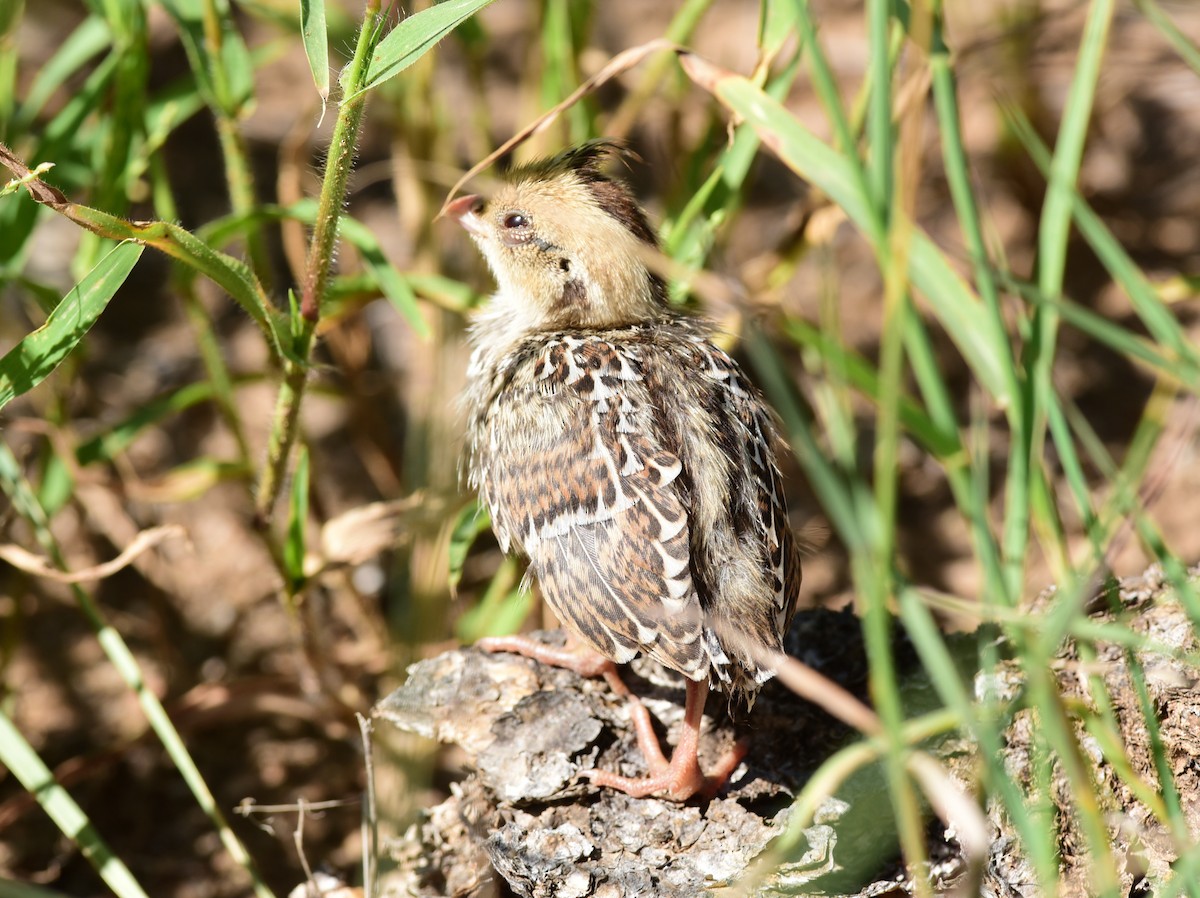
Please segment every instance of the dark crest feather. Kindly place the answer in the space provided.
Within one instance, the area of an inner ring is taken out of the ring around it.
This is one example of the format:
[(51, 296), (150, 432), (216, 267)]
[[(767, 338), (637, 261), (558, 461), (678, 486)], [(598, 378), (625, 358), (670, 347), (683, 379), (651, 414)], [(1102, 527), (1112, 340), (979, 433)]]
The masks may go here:
[(568, 149), (551, 158), (536, 161), (513, 172), (511, 177), (516, 180), (535, 180), (573, 174), (590, 189), (598, 206), (619, 222), (643, 242), (657, 248), (657, 238), (647, 219), (627, 185), (622, 181), (603, 173), (602, 166), (611, 159), (619, 159), (627, 164), (631, 161), (643, 162), (641, 157), (621, 141), (600, 137)]
[(643, 161), (638, 154), (621, 141), (609, 138), (595, 138), (565, 151), (540, 163), (536, 163), (530, 168), (539, 169), (545, 174), (552, 174), (571, 171), (577, 174), (586, 181), (610, 179), (600, 170), (604, 163), (614, 158), (626, 163)]

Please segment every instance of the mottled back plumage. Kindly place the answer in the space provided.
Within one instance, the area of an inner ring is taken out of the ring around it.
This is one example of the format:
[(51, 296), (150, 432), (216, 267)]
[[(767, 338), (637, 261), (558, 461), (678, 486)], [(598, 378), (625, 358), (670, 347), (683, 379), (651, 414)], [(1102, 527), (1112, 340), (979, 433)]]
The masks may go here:
[(779, 650), (796, 605), (801, 572), (774, 454), (780, 437), (765, 404), (733, 360), (709, 341), (705, 325), (668, 309), (661, 283), (646, 269), (640, 250), (654, 243), (654, 234), (627, 189), (599, 172), (605, 145), (592, 144), (523, 170), (487, 203), (467, 197), (455, 213), (480, 244), (501, 287), (471, 330), (475, 349), (469, 373), (469, 477), (487, 506), (502, 548), (523, 551), (554, 613), (589, 646), (619, 663), (643, 652), (694, 681), (706, 678), (747, 699), (772, 672), (762, 650)]

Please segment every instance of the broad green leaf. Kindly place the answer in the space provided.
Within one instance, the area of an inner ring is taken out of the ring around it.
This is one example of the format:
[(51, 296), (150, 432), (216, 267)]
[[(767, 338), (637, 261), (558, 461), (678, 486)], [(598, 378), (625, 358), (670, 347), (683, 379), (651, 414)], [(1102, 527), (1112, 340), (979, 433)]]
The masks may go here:
[(328, 38), (324, 0), (301, 0), (301, 16), (302, 36), (306, 54), (312, 75), (324, 108), (328, 99), (330, 88), (328, 54)]
[(378, 86), (413, 64), (428, 52), (441, 40), (462, 23), (495, 0), (445, 0), (440, 3), (406, 18), (380, 41), (370, 62), (367, 77), (362, 89), (366, 91)]
[(118, 288), (123, 284), (143, 250), (142, 246), (127, 241), (119, 245), (101, 260), (72, 291), (68, 293), (43, 325), (25, 337), (0, 360), (0, 408), (39, 384), (72, 352), (106, 307)]

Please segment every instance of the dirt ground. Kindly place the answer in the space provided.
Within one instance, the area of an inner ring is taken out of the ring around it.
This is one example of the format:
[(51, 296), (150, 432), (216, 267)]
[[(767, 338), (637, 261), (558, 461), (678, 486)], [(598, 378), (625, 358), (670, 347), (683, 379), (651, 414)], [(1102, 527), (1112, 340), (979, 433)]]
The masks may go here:
[[(74, 570), (111, 558), (143, 527), (175, 523), (187, 531), (93, 588), (97, 601), (136, 654), (223, 808), (282, 806), (233, 820), (269, 884), (282, 895), (304, 879), (295, 838), (297, 801), (336, 803), (305, 814), (300, 848), (310, 865), (353, 878), (361, 855), (359, 824), (363, 766), (355, 717), (400, 683), (406, 664), (452, 645), (456, 622), (500, 563), (487, 541), (469, 558), (457, 598), (446, 587), (448, 529), (464, 498), (456, 482), (460, 419), (453, 404), (466, 368), (460, 314), (428, 308), (434, 340), (419, 342), (391, 307), (380, 301), (324, 332), (303, 424), (312, 455), (315, 512), (323, 521), (375, 501), (406, 499), (404, 526), (395, 546), (327, 577), (294, 614), (281, 603), (276, 570), (253, 532), (248, 492), (236, 479), (210, 483), (179, 465), (193, 458), (231, 456), (232, 437), (210, 405), (198, 405), (143, 432), (117, 466), (87, 466), (76, 471), (76, 499), (57, 515), (53, 526)], [(151, 894), (199, 898), (246, 894), (246, 888), (65, 589), (0, 565), (4, 699), (17, 724)], [(1200, 272), (1200, 81), (1132, 7), (1123, 4), (1114, 23), (1083, 173), (1083, 191), (1139, 264), (1157, 279)], [(1082, 3), (950, 4), (968, 144), (991, 238), (1017, 274), (1032, 277), (1042, 181), (1002, 129), (996, 97), (1018, 99), (1048, 137), (1061, 111), (1083, 22)], [(194, 332), (170, 287), (168, 266), (150, 254), (96, 326), (69, 395), (69, 428), (48, 427), (46, 388), (5, 408), (0, 429), (20, 458), (36, 469), (49, 435), (62, 447), (84, 440), (159, 395), (204, 377)], [(465, 240), (444, 222), (436, 225), (437, 260), (417, 246), (453, 173), (421, 162), (431, 150), (429, 133), (401, 133), (380, 102), (371, 108), (349, 211), (377, 234), (393, 264), (461, 276), (485, 290), (488, 282)], [(809, 198), (778, 162), (763, 153), (752, 175), (751, 206), (711, 260), (711, 267), (744, 283), (765, 323), (777, 305), (815, 321), (829, 269), (818, 252), (801, 259), (788, 283), (765, 285), (763, 276), (794, 235)], [(902, 562), (914, 581), (969, 598), (978, 594), (980, 574), (945, 482), (915, 447), (907, 447), (901, 472)], [(1153, 386), (1151, 376), (1067, 328), (1055, 382), (1079, 407), (1118, 462)], [(104, 892), (98, 877), (11, 776), (0, 775), (0, 874), (78, 896)], [(292, 174), (313, 194), (314, 173), (282, 164), (313, 117), (306, 63), (297, 45), (261, 72), (256, 110), (245, 126), (264, 193), (283, 192)], [(1189, 564), (1200, 559), (1195, 503), (1200, 491), (1200, 414), (1182, 403), (1168, 415), (1168, 432), (1152, 463), (1153, 513), (1170, 548)], [(258, 333), (228, 299), (206, 286), (203, 301), (216, 322), (252, 446), (264, 446), (275, 392)], [(497, 144), (537, 113), (513, 86), (538, 27), (534, 3), (503, 0), (484, 14), (495, 38), (491, 139)], [(213, 122), (202, 114), (180, 129), (165, 150), (185, 226), (192, 227), (226, 211)], [(828, 243), (846, 335), (863, 354), (875, 354), (881, 316), (879, 279), (863, 241), (843, 225)], [(665, 97), (649, 103), (631, 138), (647, 164), (633, 179), (656, 221), (671, 198), (656, 192), (655, 171), (671, 171), (673, 140), (693, 134), (709, 114), (694, 93), (682, 103)], [(804, 569), (806, 602), (835, 608), (853, 603), (847, 559), (793, 466), (786, 474), (797, 521), (819, 545)], [(752, 66), (757, 4), (721, 0), (703, 20), (692, 45), (723, 66), (745, 72)], [(415, 742), (395, 749), (404, 766), (389, 795), (401, 811), (434, 805), (456, 773), (454, 759)], [(866, 68), (866, 39), (857, 3), (819, 2), (825, 47), (849, 96)], [(594, 61), (661, 33), (669, 10), (623, 0), (597, 5)], [(1065, 292), (1074, 299), (1140, 332), (1128, 302), (1080, 240), (1070, 249)], [(939, 245), (966, 259), (942, 174), (932, 119), (918, 217)], [(30, 4), (21, 38), (24, 79), (61, 41), (78, 11), (69, 3)], [(29, 266), (39, 280), (70, 286), (65, 264), (78, 237), (69, 223), (48, 218)], [(187, 66), (169, 25), (152, 14), (155, 75), (161, 83)], [(461, 55), (450, 42), (440, 50), (432, 84), (452, 105), (464, 88)], [(0, 351), (21, 337), (30, 324), (13, 292), (0, 295)], [(973, 400), (963, 364), (948, 344), (939, 347), (965, 421)], [(787, 103), (819, 134), (829, 130), (811, 90), (802, 82)], [(1177, 316), (1200, 340), (1200, 300), (1180, 281)], [(1191, 39), (1200, 41), (1200, 6), (1162, 3)], [(1139, 574), (1149, 561), (1133, 539), (1113, 559), (1117, 574)], [(28, 529), (0, 506), (0, 540), (34, 548)], [(464, 167), (489, 150), (449, 123), (458, 159)], [(1037, 557), (1027, 576), (1031, 598), (1052, 581), (1051, 566)], [(1077, 521), (1067, 519), (1077, 548), (1086, 549)], [(247, 19), (251, 44), (265, 27)]]

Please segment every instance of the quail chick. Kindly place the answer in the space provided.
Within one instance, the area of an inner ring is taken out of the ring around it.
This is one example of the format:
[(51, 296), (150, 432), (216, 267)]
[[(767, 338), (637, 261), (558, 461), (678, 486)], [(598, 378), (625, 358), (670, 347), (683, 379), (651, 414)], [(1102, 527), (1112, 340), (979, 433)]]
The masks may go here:
[(762, 398), (733, 360), (709, 341), (706, 325), (669, 307), (663, 283), (643, 261), (658, 244), (646, 218), (626, 186), (600, 170), (617, 145), (597, 140), (514, 172), (490, 199), (463, 195), (445, 209), (469, 232), (489, 263), (499, 288), (470, 328), (474, 347), (467, 386), (469, 478), (488, 508), (499, 544), (526, 554), (546, 601), (577, 644), (574, 650), (556, 651), (521, 637), (486, 641), (486, 649), (514, 651), (606, 679), (628, 697), (613, 665), (644, 653), (686, 677), (683, 729), (669, 763), (660, 749), (646, 710), (632, 696), (634, 720), (651, 775), (637, 780), (599, 769), (582, 772), (596, 783), (635, 795), (662, 794), (678, 800), (720, 787), (742, 756), (732, 752), (710, 777), (701, 772), (696, 751), (709, 684), (747, 702), (774, 672), (770, 664), (794, 613), (802, 573), (774, 455), (780, 437)]

